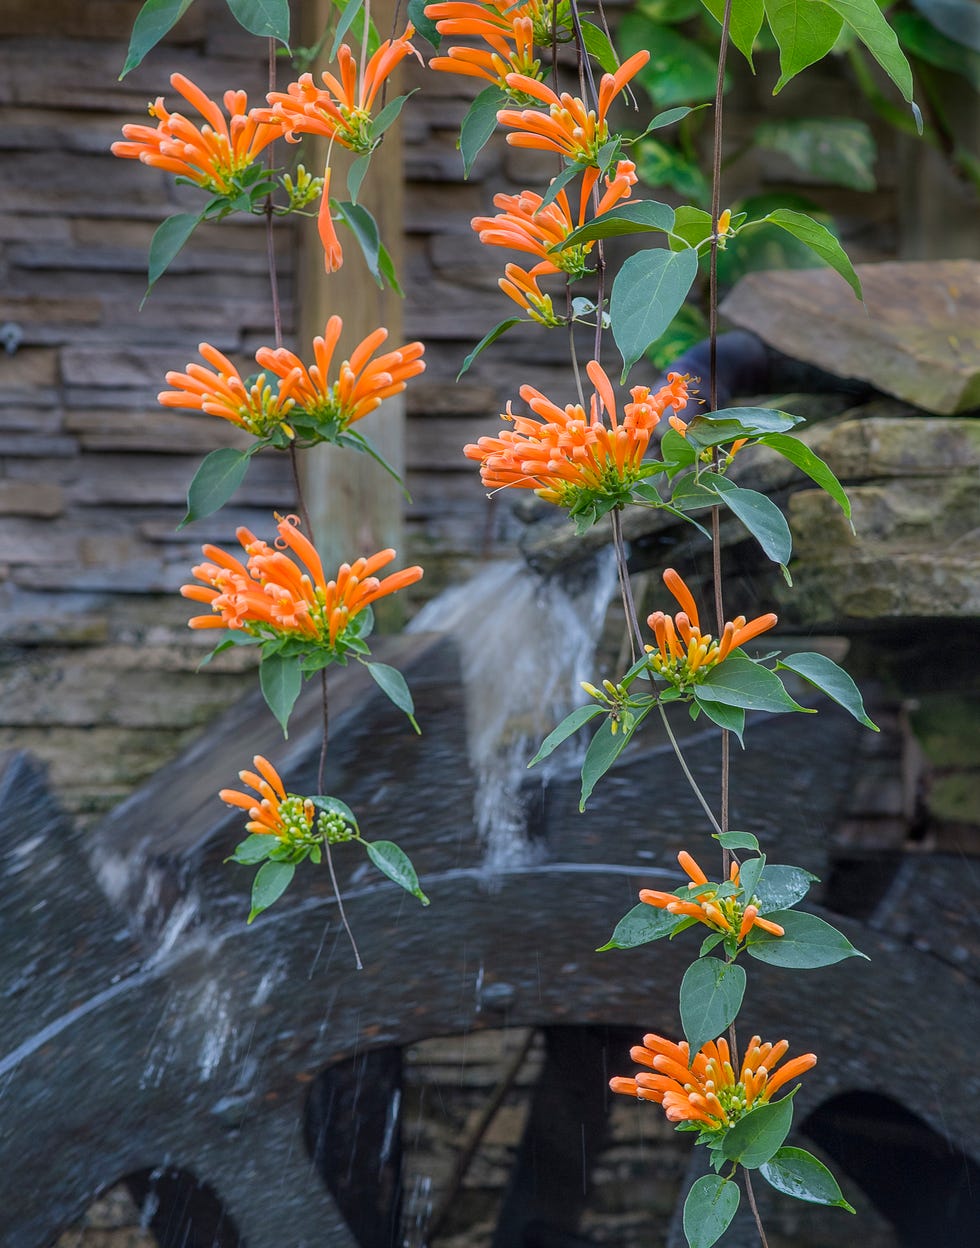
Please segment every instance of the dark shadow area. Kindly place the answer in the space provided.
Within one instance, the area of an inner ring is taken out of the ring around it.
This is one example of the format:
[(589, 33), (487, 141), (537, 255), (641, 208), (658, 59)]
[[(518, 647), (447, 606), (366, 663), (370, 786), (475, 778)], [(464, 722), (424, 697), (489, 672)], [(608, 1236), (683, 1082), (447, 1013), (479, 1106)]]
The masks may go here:
[(235, 1224), (227, 1214), (214, 1189), (186, 1171), (171, 1168), (137, 1171), (125, 1178), (125, 1185), (141, 1211), (140, 1224), (152, 1232), (161, 1248), (244, 1248)]
[(892, 1224), (903, 1248), (934, 1248), (938, 1245), (958, 1246), (980, 1243), (980, 1167), (952, 1142), (888, 1097), (868, 1092), (851, 1092), (832, 1098), (807, 1117), (800, 1129), (843, 1167), (886, 1219)]

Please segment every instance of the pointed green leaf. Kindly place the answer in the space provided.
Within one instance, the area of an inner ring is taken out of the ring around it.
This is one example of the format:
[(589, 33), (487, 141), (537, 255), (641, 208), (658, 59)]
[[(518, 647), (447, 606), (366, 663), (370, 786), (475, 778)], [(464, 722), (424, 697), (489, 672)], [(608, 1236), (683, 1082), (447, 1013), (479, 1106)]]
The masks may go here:
[(694, 690), (698, 703), (719, 702), (732, 706), (740, 706), (747, 710), (758, 710), (776, 713), (808, 710), (794, 701), (786, 692), (778, 677), (770, 670), (737, 652), (732, 654), (710, 672)]
[(905, 100), (911, 103), (913, 96), (913, 83), (911, 69), (894, 32), (884, 16), (876, 0), (825, 0), (826, 5), (840, 15), (864, 44), (899, 89)]
[(696, 1054), (705, 1042), (722, 1035), (738, 1013), (745, 992), (746, 976), (744, 969), (736, 963), (729, 963), (713, 957), (706, 957), (696, 961), (689, 966), (682, 980), (680, 991), (680, 1013), (683, 1029), (692, 1054)]
[(426, 16), (425, 11), (426, 4), (431, 0), (408, 0), (407, 12), (409, 20), (419, 34), (428, 41), (433, 48), (438, 52), (441, 42), (441, 37), (437, 30), (436, 23)]
[(392, 258), (384, 244), (379, 243), (379, 271), (381, 275), (388, 283), (393, 292), (400, 298), (404, 298), (404, 293), (398, 281)]
[(379, 662), (362, 660), (373, 678), (385, 694), (408, 718), (416, 733), (420, 734), (421, 730), (414, 716), (414, 702), (404, 677), (395, 667)]
[(585, 48), (589, 55), (597, 61), (605, 73), (615, 73), (620, 63), (613, 47), (605, 31), (593, 23), (583, 20), (580, 24), (581, 33)]
[(766, 866), (766, 856), (761, 853), (755, 857), (744, 860), (739, 871), (739, 883), (743, 890), (744, 896), (751, 898), (755, 893)]
[(737, 486), (725, 477), (712, 473), (704, 473), (701, 478), (703, 483), (714, 489), (724, 504), (741, 522), (759, 544), (766, 556), (777, 564), (784, 565), (788, 563), (792, 552), (792, 538), (788, 523), (777, 505), (764, 494)]
[(426, 907), (431, 903), (420, 887), (417, 874), (408, 856), (395, 843), (388, 841), (365, 842), (365, 847), (370, 859), (379, 870), (390, 879), (415, 897)]
[(379, 264), (381, 245), (377, 224), (372, 214), (362, 205), (346, 201), (337, 201), (331, 200), (331, 204), (336, 208), (345, 224), (351, 229), (361, 249), (369, 271), (379, 287), (383, 288), (384, 284)]
[(830, 9), (825, 0), (764, 0), (766, 16), (774, 37), (779, 47), (781, 75), (772, 93), (777, 94), (790, 80), (811, 64), (822, 59), (835, 44), (843, 24), (840, 14)]
[(335, 0), (335, 7), (341, 8), (341, 12), (328, 58), (331, 62), (337, 59), (340, 46), (347, 32), (364, 6), (364, 0)]
[(371, 128), (372, 139), (377, 140), (393, 125), (400, 115), (406, 102), (419, 88), (414, 89), (391, 100), (384, 106), (373, 120)]
[(270, 853), (277, 845), (276, 837), (269, 834), (253, 834), (238, 844), (233, 854), (226, 860), (246, 865), (253, 865), (268, 858)]
[(613, 764), (622, 752), (629, 740), (629, 735), (621, 730), (614, 735), (611, 730), (612, 718), (607, 716), (599, 727), (591, 740), (584, 759), (581, 773), (582, 783), (579, 811), (584, 811), (588, 799), (591, 795), (597, 783)]
[(193, 0), (146, 0), (135, 20), (123, 69), (119, 76), (120, 80), (140, 64), (148, 52), (166, 35), (189, 8)]
[(314, 795), (310, 799), (317, 809), (325, 813), (339, 816), (356, 830), (358, 829), (358, 823), (351, 808), (341, 800), (329, 795)]
[(787, 1195), (806, 1202), (843, 1208), (853, 1215), (856, 1211), (843, 1196), (840, 1188), (832, 1173), (815, 1157), (805, 1150), (793, 1147), (780, 1147), (770, 1160), (759, 1167), (761, 1176), (775, 1189)]
[(259, 672), (261, 690), (267, 704), (282, 728), (284, 737), (288, 737), (288, 722), (291, 712), (300, 692), (302, 684), (302, 672), (298, 658), (273, 654), (265, 657), (261, 660)]
[(780, 864), (766, 863), (761, 876), (747, 895), (757, 903), (760, 915), (766, 916), (778, 910), (787, 910), (804, 897), (818, 877), (802, 868)]
[(712, 236), (712, 218), (709, 212), (691, 205), (681, 205), (676, 210), (672, 236), (668, 241), (670, 248), (675, 251), (682, 251), (686, 247), (698, 248)]
[(745, 709), (725, 705), (721, 703), (707, 701), (695, 703), (707, 718), (726, 731), (732, 732), (744, 748), (743, 738), (745, 722)]
[(611, 209), (571, 232), (562, 243), (562, 249), (597, 239), (653, 231), (668, 232), (674, 227), (674, 212), (668, 205), (652, 200), (636, 200)]
[(876, 732), (880, 730), (867, 715), (859, 689), (849, 674), (826, 656), (813, 652), (802, 652), (787, 656), (777, 663), (777, 667), (793, 671), (809, 684), (823, 692), (855, 718), (858, 722)]
[(142, 301), (145, 301), (156, 282), (166, 270), (191, 236), (194, 230), (203, 220), (202, 214), (180, 213), (171, 216), (164, 220), (155, 231), (151, 240), (148, 257), (148, 285)]
[(227, 502), (246, 478), (252, 451), (240, 451), (233, 448), (221, 448), (208, 454), (202, 462), (190, 484), (187, 496), (187, 512), (178, 527), (178, 531), (188, 524), (212, 514)]
[(655, 115), (642, 133), (630, 141), (634, 143), (658, 129), (665, 128), (678, 122), (693, 112), (709, 106), (705, 104), (694, 107), (679, 106), (665, 110)]
[(793, 969), (813, 969), (834, 964), (847, 958), (856, 956), (866, 958), (840, 931), (813, 914), (796, 910), (771, 911), (766, 917), (784, 928), (785, 935), (779, 937), (754, 928), (746, 942), (747, 952), (756, 959), (770, 965)]
[(771, 448), (788, 460), (808, 476), (837, 502), (848, 519), (851, 515), (851, 506), (847, 495), (837, 478), (825, 462), (797, 438), (780, 433), (767, 433), (759, 438), (759, 442)]
[(552, 178), (544, 195), (537, 211), (541, 212), (551, 204), (557, 197), (560, 191), (572, 182), (582, 171), (582, 165), (574, 163), (566, 167), (556, 176)]
[(694, 446), (702, 448), (728, 443), (741, 438), (752, 438), (786, 431), (802, 423), (802, 418), (778, 409), (752, 407), (720, 409), (708, 415), (696, 415), (688, 425), (684, 438)]
[(793, 1096), (789, 1095), (774, 1103), (764, 1103), (751, 1110), (726, 1132), (721, 1142), (721, 1147), (724, 1157), (749, 1169), (757, 1168), (771, 1159), (781, 1146), (792, 1126), (793, 1108)]
[(370, 165), (372, 153), (368, 152), (358, 157), (349, 167), (347, 175), (347, 187), (351, 202), (356, 205), (361, 185)]
[(645, 903), (641, 902), (625, 915), (618, 923), (608, 942), (596, 951), (633, 948), (671, 935), (682, 919), (677, 916)]
[(269, 908), (283, 893), (290, 883), (295, 873), (295, 865), (291, 863), (272, 861), (264, 864), (254, 878), (251, 893), (251, 907), (247, 922), (250, 924), (258, 914)]
[(861, 284), (848, 256), (832, 233), (825, 227), (808, 215), (788, 209), (777, 209), (762, 219), (778, 226), (802, 242), (847, 281), (858, 299), (863, 299)]
[(728, 831), (730, 832), (712, 834), (714, 839), (725, 849), (734, 850), (746, 849), (758, 852), (759, 848), (759, 843), (757, 838), (754, 834), (736, 831)]
[[(751, 66), (753, 47), (762, 26), (764, 15), (764, 0), (737, 0), (731, 7), (729, 34), (733, 44), (742, 54)], [(726, 0), (700, 0), (704, 6), (720, 25), (722, 24)]]
[(676, 252), (665, 249), (652, 249), (634, 254), (625, 261), (613, 284), (610, 302), (610, 313), (613, 335), (624, 362), (622, 377), (624, 383), (631, 368), (668, 327), (687, 296), (697, 274), (698, 262), (694, 249)]
[(355, 450), (366, 454), (376, 462), (401, 488), (406, 501), (411, 503), (411, 498), (399, 474), (388, 462), (366, 436), (355, 430), (348, 429), (337, 438), (337, 444), (350, 447)]
[(461, 127), (459, 145), (463, 161), (464, 177), (468, 178), (476, 158), (496, 129), (498, 112), (507, 105), (509, 97), (496, 86), (491, 85), (480, 92), (472, 102), (463, 120)]
[(683, 1229), (689, 1248), (711, 1248), (727, 1230), (738, 1208), (741, 1193), (737, 1184), (717, 1174), (702, 1176), (693, 1184), (685, 1201), (683, 1212)]
[(521, 322), (522, 318), (512, 317), (500, 322), (488, 332), (465, 358), (456, 379), (457, 382), (473, 363), (486, 347), (490, 345), (511, 328)]
[(605, 708), (595, 703), (576, 709), (563, 719), (543, 741), (538, 751), (527, 765), (529, 769), (547, 757), (560, 745), (588, 722), (599, 715), (605, 713)]
[(228, 7), (239, 24), (250, 33), (262, 37), (267, 37), (277, 40), (288, 47), (290, 30), (290, 17), (288, 0), (227, 0)]

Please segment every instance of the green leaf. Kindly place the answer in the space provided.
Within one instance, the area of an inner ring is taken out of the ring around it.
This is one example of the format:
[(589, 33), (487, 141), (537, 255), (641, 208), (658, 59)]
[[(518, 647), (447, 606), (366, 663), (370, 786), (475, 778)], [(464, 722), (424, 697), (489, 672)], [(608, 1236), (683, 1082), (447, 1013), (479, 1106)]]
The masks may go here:
[(747, 895), (755, 899), (760, 915), (767, 916), (775, 911), (788, 909), (804, 897), (817, 877), (802, 868), (780, 864), (766, 863), (761, 876)]
[(355, 430), (347, 429), (337, 439), (337, 444), (349, 447), (370, 457), (401, 487), (403, 495), (407, 502), (411, 503), (411, 498), (399, 474), (388, 462), (366, 436)]
[(766, 556), (777, 564), (787, 565), (792, 552), (792, 536), (787, 522), (778, 506), (764, 494), (737, 486), (725, 477), (712, 473), (703, 473), (701, 481), (714, 489), (726, 507), (737, 517), (759, 544)]
[(372, 122), (371, 133), (373, 139), (378, 140), (397, 120), (406, 102), (419, 88), (414, 89), (389, 101), (379, 112)]
[(640, 13), (627, 12), (620, 23), (617, 32), (617, 42), (625, 59), (642, 48), (652, 50), (651, 59), (639, 72), (634, 79), (650, 96), (659, 109), (681, 104), (700, 103), (714, 96), (717, 71), (716, 58), (698, 44), (668, 26), (656, 24)]
[(633, 948), (671, 935), (682, 919), (677, 916), (645, 903), (641, 902), (625, 915), (618, 923), (608, 942), (596, 951)]
[(643, 132), (629, 142), (634, 142), (645, 137), (656, 130), (668, 127), (682, 120), (691, 113), (709, 105), (705, 104), (694, 108), (687, 106), (679, 106), (659, 112), (653, 117)]
[(148, 257), (148, 285), (140, 306), (141, 308), (156, 282), (160, 278), (189, 239), (195, 229), (203, 219), (202, 214), (180, 213), (168, 217), (156, 229), (151, 240)]
[(335, 7), (341, 7), (341, 12), (328, 58), (331, 62), (337, 59), (340, 46), (348, 30), (364, 6), (364, 0), (346, 0), (339, 3), (335, 0)]
[(755, 857), (743, 861), (739, 871), (739, 883), (743, 890), (744, 896), (750, 898), (754, 895), (760, 879), (766, 866), (766, 856), (760, 853)]
[(763, 220), (778, 226), (802, 242), (847, 281), (858, 299), (863, 299), (861, 284), (846, 253), (832, 233), (824, 226), (805, 214), (788, 209), (776, 209)]
[(703, 681), (694, 688), (695, 697), (699, 703), (718, 702), (748, 710), (759, 710), (774, 713), (783, 713), (793, 711), (804, 712), (808, 709), (800, 706), (788, 695), (778, 677), (769, 670), (736, 651), (710, 671)]
[(793, 1110), (793, 1098), (791, 1094), (774, 1103), (764, 1103), (751, 1110), (727, 1131), (721, 1141), (721, 1147), (724, 1157), (749, 1169), (757, 1168), (770, 1160), (779, 1149), (788, 1134), (792, 1124)]
[(563, 719), (543, 741), (538, 751), (527, 765), (529, 769), (550, 755), (556, 748), (573, 735), (585, 724), (599, 715), (605, 713), (605, 707), (593, 703), (576, 709)]
[(718, 958), (708, 957), (694, 962), (688, 968), (682, 980), (680, 991), (680, 1013), (683, 1029), (692, 1054), (696, 1054), (704, 1043), (722, 1034), (738, 1013), (745, 992), (746, 976), (744, 969), (738, 964), (725, 962)]
[(777, 409), (750, 407), (720, 409), (708, 415), (696, 415), (688, 425), (684, 438), (696, 447), (702, 448), (725, 444), (741, 438), (752, 438), (793, 428), (801, 423), (802, 418)]
[(380, 258), (381, 244), (377, 224), (373, 216), (364, 206), (346, 201), (332, 201), (344, 222), (351, 230), (362, 251), (369, 271), (379, 287), (384, 288), (384, 282), (380, 268)]
[(788, 460), (809, 477), (838, 503), (847, 518), (851, 518), (851, 506), (847, 495), (839, 481), (826, 463), (807, 446), (794, 436), (787, 436), (781, 433), (767, 433), (758, 439), (760, 443), (771, 448)]
[(583, 20), (580, 24), (581, 34), (586, 50), (599, 64), (606, 73), (615, 73), (620, 63), (613, 47), (605, 31), (591, 22)]
[(288, 737), (288, 719), (302, 687), (302, 674), (299, 660), (294, 657), (284, 657), (278, 654), (272, 654), (261, 659), (259, 671), (260, 686), (266, 702), (282, 728), (284, 737)]
[(668, 205), (652, 200), (639, 200), (620, 205), (594, 218), (589, 222), (571, 232), (562, 243), (562, 249), (597, 239), (654, 231), (667, 232), (673, 228), (674, 212)]
[(420, 887), (418, 877), (408, 856), (395, 843), (388, 841), (365, 842), (365, 847), (370, 859), (378, 869), (390, 879), (418, 899), (425, 907), (431, 903)]
[(238, 844), (234, 852), (227, 861), (232, 861), (245, 865), (253, 865), (268, 858), (271, 851), (276, 847), (277, 841), (275, 836), (268, 834), (253, 834)]
[(254, 878), (251, 893), (251, 907), (247, 922), (251, 924), (257, 915), (267, 909), (281, 896), (292, 880), (295, 872), (295, 865), (291, 863), (271, 861), (264, 864)]
[(853, 716), (858, 722), (876, 732), (880, 730), (867, 715), (859, 689), (849, 674), (826, 656), (813, 652), (802, 652), (788, 656), (777, 663), (777, 669), (782, 668), (792, 671), (808, 683), (818, 689)]
[(188, 524), (212, 514), (228, 501), (245, 479), (253, 450), (240, 451), (233, 448), (221, 448), (208, 454), (202, 462), (190, 484), (187, 495), (187, 512), (178, 527), (178, 531)]
[(614, 736), (611, 730), (612, 716), (605, 718), (592, 738), (586, 753), (581, 772), (582, 784), (579, 811), (584, 811), (588, 799), (591, 795), (597, 782), (610, 768), (622, 752), (631, 736), (620, 729)]
[(576, 163), (572, 163), (561, 171), (558, 175), (551, 179), (537, 212), (541, 212), (546, 208), (556, 199), (559, 192), (572, 182), (582, 171), (583, 166)]
[(166, 35), (189, 8), (193, 0), (146, 0), (135, 20), (123, 69), (119, 76), (120, 80), (140, 64), (148, 52)]
[(712, 834), (714, 839), (725, 849), (734, 850), (746, 849), (759, 852), (759, 843), (757, 838), (754, 834), (736, 831)]
[(667, 330), (653, 347), (648, 350), (647, 358), (658, 372), (666, 372), (681, 355), (709, 336), (709, 323), (702, 310), (692, 303), (685, 303), (678, 311)]
[(710, 720), (723, 729), (733, 733), (744, 748), (743, 738), (745, 722), (745, 713), (742, 708), (734, 707), (715, 702), (697, 702), (697, 706)]
[[(350, 46), (358, 51), (364, 40), (365, 22), (365, 6), (355, 5), (355, 15), (350, 27)], [(367, 41), (366, 52), (369, 59), (379, 48), (381, 41), (375, 22), (369, 18), (367, 26)], [(343, 13), (347, 6), (348, 0), (332, 0), (332, 5), (339, 13)]]
[(913, 98), (913, 82), (910, 66), (899, 44), (897, 37), (885, 18), (876, 0), (824, 0), (825, 4), (841, 16), (896, 85), (905, 100), (911, 103)]
[(711, 1248), (724, 1234), (734, 1217), (739, 1205), (740, 1191), (737, 1184), (719, 1175), (706, 1175), (698, 1179), (692, 1186), (685, 1201), (683, 1212), (683, 1229), (689, 1248)]
[(712, 235), (712, 218), (709, 212), (691, 205), (682, 205), (677, 208), (672, 232), (673, 236), (668, 241), (672, 250), (680, 251), (687, 247), (697, 248)]
[(353, 161), (348, 169), (347, 178), (347, 189), (352, 203), (356, 205), (359, 191), (370, 164), (372, 152), (367, 152)]
[(766, 917), (784, 928), (785, 935), (778, 937), (754, 928), (746, 941), (747, 952), (758, 960), (770, 965), (793, 969), (813, 969), (830, 965), (854, 956), (866, 958), (841, 932), (815, 915), (797, 910), (783, 910), (768, 913)]
[(821, 118), (817, 119), (786, 119), (763, 122), (755, 130), (754, 145), (786, 156), (811, 179), (865, 191), (874, 191), (876, 184), (873, 170), (877, 152), (873, 133), (864, 121), (847, 118)]
[(774, 1188), (784, 1194), (806, 1202), (843, 1208), (853, 1215), (856, 1211), (843, 1196), (835, 1178), (826, 1166), (806, 1150), (793, 1147), (781, 1147), (770, 1159), (759, 1167), (761, 1176)]
[(290, 17), (288, 0), (227, 0), (228, 8), (239, 24), (250, 33), (262, 37), (274, 38), (288, 47), (290, 30)]
[(692, 249), (676, 253), (664, 248), (637, 252), (625, 261), (614, 281), (610, 302), (610, 313), (613, 335), (624, 362), (621, 382), (625, 382), (631, 368), (668, 327), (685, 300), (697, 274), (697, 253)]
[(330, 795), (315, 795), (310, 798), (316, 808), (325, 813), (339, 816), (356, 830), (358, 829), (358, 822), (351, 808), (341, 800)]
[(780, 52), (780, 77), (772, 94), (777, 94), (790, 80), (811, 64), (822, 59), (835, 44), (843, 24), (840, 14), (831, 10), (825, 0), (764, 0), (766, 16)]
[[(751, 66), (753, 62), (752, 58), (753, 46), (762, 26), (764, 15), (764, 0), (737, 0), (731, 7), (729, 32), (732, 43), (743, 55)], [(704, 6), (720, 25), (722, 24), (726, 0), (700, 0)]]
[(491, 85), (480, 92), (472, 102), (463, 120), (461, 127), (459, 145), (463, 161), (464, 177), (468, 178), (476, 158), (493, 134), (497, 124), (497, 113), (508, 104), (508, 96), (496, 86)]
[(408, 17), (417, 32), (423, 36), (437, 52), (441, 43), (441, 37), (437, 30), (436, 23), (426, 16), (425, 7), (432, 0), (409, 0), (407, 8)]
[(405, 679), (397, 669), (389, 665), (374, 661), (362, 660), (373, 678), (385, 694), (408, 718), (417, 734), (422, 734), (414, 715), (414, 703)]
[(511, 328), (521, 322), (523, 318), (513, 317), (501, 321), (486, 334), (472, 351), (465, 358), (456, 379), (457, 382), (473, 363), (486, 347), (490, 345)]

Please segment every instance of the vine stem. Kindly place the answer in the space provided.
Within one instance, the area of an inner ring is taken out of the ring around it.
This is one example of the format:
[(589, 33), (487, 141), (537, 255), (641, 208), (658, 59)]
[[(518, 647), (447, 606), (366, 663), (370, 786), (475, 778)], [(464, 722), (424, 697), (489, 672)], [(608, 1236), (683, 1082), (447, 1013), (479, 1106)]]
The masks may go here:
[(749, 1171), (743, 1168), (746, 1192), (750, 1207), (754, 1216), (756, 1224), (759, 1234), (762, 1248), (769, 1248), (768, 1240), (763, 1226), (756, 1201), (752, 1183)]

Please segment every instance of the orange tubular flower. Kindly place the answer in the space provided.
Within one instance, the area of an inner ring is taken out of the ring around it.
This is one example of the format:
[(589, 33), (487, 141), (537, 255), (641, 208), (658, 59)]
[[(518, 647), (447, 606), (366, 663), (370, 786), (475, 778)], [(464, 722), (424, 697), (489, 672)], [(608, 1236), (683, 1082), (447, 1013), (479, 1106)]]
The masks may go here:
[(531, 318), (546, 327), (551, 328), (564, 324), (564, 320), (555, 314), (551, 296), (542, 292), (538, 285), (537, 278), (541, 270), (541, 265), (536, 265), (531, 271), (527, 271), (514, 264), (507, 264), (505, 268), (505, 277), (498, 280), (498, 287), (528, 313)]
[[(690, 878), (691, 900), (674, 895), (644, 888), (639, 894), (640, 901), (664, 910), (679, 917), (691, 917), (740, 943), (755, 926), (775, 936), (784, 936), (784, 930), (780, 925), (760, 917), (757, 904), (752, 898), (718, 897), (718, 886), (706, 887), (709, 883), (705, 874), (687, 851), (680, 851), (677, 861)], [(739, 866), (732, 862), (729, 879), (734, 886), (739, 886)]]
[(688, 1042), (674, 1043), (658, 1035), (644, 1035), (643, 1045), (631, 1048), (631, 1059), (649, 1069), (632, 1078), (614, 1077), (609, 1086), (615, 1092), (662, 1104), (667, 1119), (676, 1124), (693, 1123), (708, 1131), (724, 1131), (756, 1106), (768, 1102), (778, 1089), (813, 1067), (818, 1059), (811, 1053), (800, 1055), (774, 1070), (789, 1049), (784, 1039), (773, 1045), (755, 1036), (750, 1040), (737, 1080), (731, 1063), (728, 1042), (723, 1038), (705, 1043), (691, 1062)]
[(168, 113), (161, 96), (149, 108), (150, 115), (159, 121), (156, 127), (129, 124), (123, 127), (124, 141), (114, 143), (110, 150), (118, 157), (135, 159), (183, 177), (216, 194), (228, 194), (235, 190), (234, 179), (252, 165), (266, 146), (282, 134), (279, 124), (269, 124), (260, 109), (247, 110), (247, 95), (242, 91), (227, 91), (223, 97), (228, 120), (214, 101), (182, 74), (173, 73), (170, 84), (201, 114), (206, 124), (199, 127), (178, 113)]
[[(244, 526), (235, 532), (247, 556), (247, 566), (215, 545), (201, 548), (207, 562), (193, 568), (193, 574), (203, 585), (184, 585), (181, 590), (183, 597), (210, 605), (211, 614), (191, 618), (190, 628), (224, 628), (243, 630), (262, 640), (277, 637), (296, 638), (340, 657), (349, 641), (348, 628), (368, 604), (418, 581), (424, 575), (421, 566), (410, 567), (380, 580), (374, 574), (396, 558), (391, 548), (341, 566), (334, 579), (327, 582), (315, 547), (299, 530), (297, 516), (279, 517), (277, 550), (255, 536)], [(287, 547), (297, 559), (283, 553)]]
[(336, 232), (331, 212), (330, 195), (331, 170), (328, 165), (324, 171), (322, 194), (318, 214), (318, 231), (324, 250), (325, 272), (330, 273), (340, 270), (343, 263), (343, 250)]
[(252, 835), (271, 835), (294, 849), (309, 847), (326, 837), (331, 843), (352, 839), (353, 834), (340, 816), (317, 810), (312, 800), (286, 792), (279, 774), (270, 762), (259, 754), (252, 760), (256, 771), (241, 770), (238, 778), (253, 790), (258, 797), (237, 790), (221, 789), (218, 797), (228, 805), (244, 809), (250, 815), (245, 829)]
[(217, 372), (211, 372), (200, 364), (188, 363), (186, 373), (168, 372), (165, 379), (175, 390), (160, 392), (158, 402), (167, 407), (196, 409), (231, 421), (258, 437), (265, 437), (279, 427), (290, 437), (294, 435), (286, 420), (296, 401), (281, 392), (274, 394), (264, 375), (247, 388), (235, 366), (217, 349), (205, 342), (199, 345), (199, 353)]
[[(480, 462), (483, 484), (493, 489), (508, 486), (533, 489), (541, 497), (577, 513), (592, 500), (607, 499), (613, 506), (625, 502), (634, 483), (643, 475), (641, 462), (653, 429), (667, 407), (686, 403), (686, 378), (671, 373), (668, 384), (652, 397), (647, 387), (632, 388), (632, 402), (625, 404), (622, 423), (618, 420), (612, 384), (597, 361), (590, 361), (586, 370), (596, 389), (588, 417), (580, 405), (568, 405), (562, 410), (530, 385), (521, 388), (520, 395), (540, 420), (513, 415), (509, 406), (504, 418), (514, 422), (514, 430), (504, 430), (497, 438), (485, 437), (463, 449), (466, 456)], [(603, 409), (608, 413), (611, 427), (602, 423)]]
[(373, 150), (378, 141), (372, 134), (372, 109), (382, 85), (404, 58), (411, 53), (419, 56), (410, 40), (415, 30), (410, 23), (402, 36), (394, 40), (385, 40), (370, 59), (359, 77), (357, 63), (349, 46), (342, 43), (338, 55), (338, 77), (325, 72), (321, 75), (325, 89), (317, 88), (310, 73), (305, 73), (284, 92), (273, 92), (266, 97), (271, 108), (262, 118), (279, 123), (287, 140), (297, 142), (304, 133), (321, 135), (353, 151), (364, 154)]
[(647, 647), (653, 669), (677, 688), (685, 688), (698, 683), (710, 669), (722, 662), (734, 649), (771, 628), (777, 623), (777, 615), (769, 613), (748, 622), (743, 615), (725, 624), (721, 639), (717, 640), (707, 633), (702, 633), (697, 608), (690, 590), (675, 570), (667, 569), (663, 574), (664, 583), (683, 609), (672, 617), (660, 611), (652, 613), (646, 621), (657, 637), (657, 647)]
[[(592, 191), (599, 176), (599, 170), (593, 167), (586, 170), (583, 177), (578, 216), (574, 219), (565, 189), (561, 189), (551, 203), (542, 209), (543, 197), (529, 190), (516, 195), (497, 194), (494, 198), (494, 205), (504, 210), (494, 217), (475, 217), (470, 224), (484, 244), (527, 252), (539, 258), (540, 263), (534, 267), (534, 274), (563, 271), (575, 280), (586, 272), (585, 260), (595, 243), (589, 242), (563, 250), (564, 241), (575, 228), (584, 224)], [(597, 208), (597, 215), (606, 211), (622, 199), (628, 197), (637, 180), (634, 162), (619, 161), (614, 177), (606, 177), (606, 191)]]
[(388, 331), (381, 326), (367, 336), (340, 365), (337, 381), (329, 382), (328, 376), (343, 326), (341, 317), (334, 315), (329, 318), (322, 336), (313, 340), (314, 363), (308, 367), (292, 352), (284, 348), (260, 348), (255, 357), (258, 364), (280, 379), (280, 392), (295, 400), (318, 425), (325, 426), (331, 435), (341, 432), (379, 406), (383, 400), (404, 390), (408, 379), (424, 371), (423, 344), (416, 341), (372, 359), (373, 354), (387, 339)]
[(547, 114), (533, 109), (520, 110), (504, 109), (497, 113), (497, 122), (516, 131), (507, 136), (507, 142), (516, 146), (556, 152), (570, 160), (585, 165), (596, 165), (599, 151), (609, 138), (607, 113), (615, 97), (649, 60), (650, 52), (641, 50), (628, 59), (614, 74), (605, 74), (600, 82), (597, 110), (589, 110), (582, 99), (563, 92), (559, 97), (552, 89), (530, 77), (514, 73), (507, 75), (506, 82), (509, 91), (525, 93), (548, 107)]
[(476, 4), (440, 4), (428, 7), (427, 14), (434, 17), (434, 10), (473, 10), (480, 16), (458, 15), (437, 21), (437, 30), (444, 35), (477, 36), (490, 45), (491, 50), (453, 46), (446, 55), (432, 58), (429, 63), (430, 69), (481, 78), (505, 89), (508, 74), (515, 73), (535, 79), (540, 79), (540, 60), (534, 57), (534, 21), (518, 12), (509, 21), (491, 14)]

